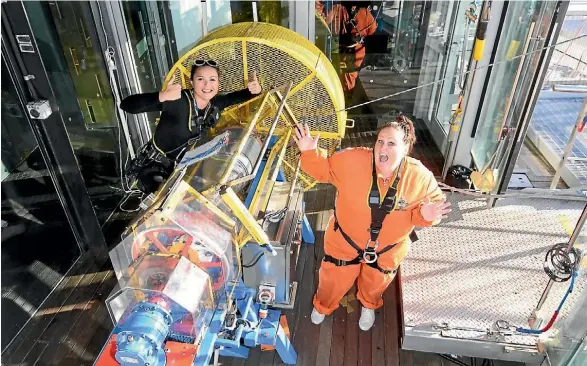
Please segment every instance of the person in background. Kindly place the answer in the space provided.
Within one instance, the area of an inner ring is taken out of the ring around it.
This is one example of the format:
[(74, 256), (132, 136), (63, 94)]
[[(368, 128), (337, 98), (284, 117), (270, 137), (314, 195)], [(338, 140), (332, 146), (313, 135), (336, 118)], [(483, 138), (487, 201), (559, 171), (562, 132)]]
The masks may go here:
[(331, 10), (326, 14), (324, 14), (324, 6), (316, 4), (316, 12), (323, 17), (325, 21), (331, 28), (332, 34), (339, 35), (339, 46), (341, 74), (341, 79), (344, 91), (349, 92), (355, 88), (357, 78), (359, 74), (359, 69), (365, 59), (366, 51), (364, 43), (365, 37), (372, 35), (377, 29), (377, 23), (370, 11), (370, 7), (365, 7), (351, 4), (348, 6), (341, 4), (334, 4)]
[(338, 152), (327, 158), (317, 150), (318, 136), (312, 138), (308, 126), (298, 125), (294, 139), (301, 153), (301, 169), (320, 182), (333, 184), (337, 190), (334, 214), (331, 218), (325, 234), (324, 245), (325, 256), (320, 267), (318, 288), (313, 300), (312, 323), (319, 324), (338, 307), (340, 301), (357, 280), (357, 297), (362, 305), (359, 328), (367, 332), (375, 321), (375, 310), (383, 305), (382, 295), (392, 281), (400, 265), (408, 253), (411, 244), (410, 235), (416, 226), (429, 226), (437, 223), (451, 211), (432, 173), (417, 160), (408, 156), (416, 140), (413, 123), (403, 115), (380, 127), (374, 148), (351, 148)]
[(220, 71), (219, 66), (214, 60), (196, 60), (193, 64), (190, 77), (192, 89), (182, 89), (180, 84), (170, 83), (164, 91), (131, 95), (122, 101), (120, 107), (126, 112), (134, 114), (157, 111), (161, 112), (160, 120), (156, 127), (152, 140), (143, 149), (147, 156), (158, 155), (154, 158), (143, 158), (140, 164), (134, 164), (137, 171), (139, 188), (145, 193), (151, 193), (157, 190), (161, 183), (171, 174), (176, 161), (180, 159), (188, 143), (200, 138), (206, 130), (213, 127), (218, 123), (222, 110), (233, 105), (239, 104), (251, 99), (261, 93), (262, 89), (254, 71), (246, 89), (222, 95), (217, 95), (220, 83)]

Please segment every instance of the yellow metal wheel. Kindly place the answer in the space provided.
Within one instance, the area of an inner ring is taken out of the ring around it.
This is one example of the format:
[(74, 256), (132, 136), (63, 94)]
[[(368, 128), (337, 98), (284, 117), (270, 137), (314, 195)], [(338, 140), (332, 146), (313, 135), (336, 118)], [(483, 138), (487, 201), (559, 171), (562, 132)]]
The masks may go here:
[[(210, 33), (176, 63), (166, 77), (163, 88), (170, 82), (180, 81), (184, 88), (191, 88), (190, 73), (193, 62), (198, 59), (212, 59), (220, 65), (220, 92), (228, 92), (246, 88), (250, 76), (255, 72), (264, 91), (292, 84), (292, 89), (287, 100), (287, 105), (298, 122), (308, 123), (313, 134), (320, 133), (320, 148), (325, 149), (330, 155), (338, 147), (345, 132), (346, 114), (344, 110), (344, 94), (338, 75), (327, 57), (313, 44), (297, 33), (284, 27), (266, 23), (238, 23), (220, 28)], [(255, 100), (224, 111), (219, 127), (237, 123), (245, 124), (250, 121), (255, 111)], [(287, 150), (284, 162), (284, 169), (287, 179), (291, 181), (297, 162), (297, 147), (292, 144)], [(277, 104), (273, 101), (263, 112), (257, 131), (262, 134), (270, 124), (277, 110)], [(302, 172), (300, 180), (306, 190), (317, 182)], [(282, 134), (288, 126), (284, 119), (277, 124), (276, 134)], [(257, 104), (260, 98), (256, 98)]]

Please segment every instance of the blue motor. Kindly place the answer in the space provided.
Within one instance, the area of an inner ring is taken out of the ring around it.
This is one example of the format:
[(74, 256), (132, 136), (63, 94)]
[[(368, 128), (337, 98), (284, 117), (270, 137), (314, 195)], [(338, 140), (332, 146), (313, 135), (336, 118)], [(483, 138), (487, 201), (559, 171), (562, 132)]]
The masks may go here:
[(169, 312), (159, 305), (146, 302), (140, 302), (135, 305), (129, 315), (127, 320), (122, 327), (122, 331), (118, 333), (116, 339), (117, 349), (115, 357), (118, 362), (123, 366), (165, 366), (165, 358), (164, 344), (170, 329), (172, 318)]

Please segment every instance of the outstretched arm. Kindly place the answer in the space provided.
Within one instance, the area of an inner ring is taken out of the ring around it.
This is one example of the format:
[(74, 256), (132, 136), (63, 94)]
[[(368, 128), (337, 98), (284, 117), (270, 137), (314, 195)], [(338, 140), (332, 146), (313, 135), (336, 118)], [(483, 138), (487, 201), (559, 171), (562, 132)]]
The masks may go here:
[(451, 212), (450, 205), (451, 207), (451, 202), (446, 202), (446, 197), (439, 187), (437, 182), (433, 175), (429, 173), (426, 194), (421, 203), (413, 208), (411, 217), (413, 225), (421, 227), (431, 226), (437, 224)]
[(181, 98), (181, 85), (173, 83), (168, 85), (165, 91), (139, 94), (132, 95), (124, 99), (121, 103), (120, 108), (126, 112), (129, 113), (135, 114), (147, 112), (162, 111), (162, 102), (175, 100)]
[(248, 87), (244, 89), (216, 97), (214, 104), (221, 110), (231, 106), (246, 102), (261, 93), (262, 89), (259, 83), (255, 72), (253, 72), (252, 78), (248, 83)]
[(295, 128), (296, 132), (293, 138), (301, 152), (300, 161), (301, 159), (301, 169), (319, 182), (328, 183), (338, 186), (340, 179), (340, 172), (342, 161), (343, 153), (336, 153), (329, 157), (322, 153), (317, 147), (319, 136), (311, 137), (309, 128), (307, 124), (298, 124)]

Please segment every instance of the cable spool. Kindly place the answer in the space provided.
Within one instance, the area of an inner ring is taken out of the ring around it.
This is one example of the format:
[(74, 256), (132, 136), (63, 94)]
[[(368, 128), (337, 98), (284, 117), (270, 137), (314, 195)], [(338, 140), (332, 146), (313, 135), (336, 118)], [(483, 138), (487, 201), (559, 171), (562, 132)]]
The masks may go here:
[(567, 253), (567, 243), (559, 243), (552, 247), (546, 254), (543, 266), (545, 271), (552, 280), (556, 282), (567, 282), (573, 275), (581, 258), (581, 253), (577, 248), (571, 247)]

